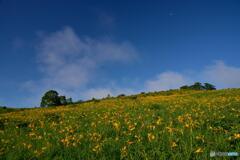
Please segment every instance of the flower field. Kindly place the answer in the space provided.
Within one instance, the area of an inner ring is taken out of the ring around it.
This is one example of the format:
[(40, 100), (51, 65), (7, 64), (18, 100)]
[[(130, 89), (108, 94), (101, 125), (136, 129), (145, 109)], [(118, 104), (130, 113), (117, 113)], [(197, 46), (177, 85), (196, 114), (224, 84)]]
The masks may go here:
[(224, 89), (226, 90), (208, 91), (201, 91), (179, 90), (151, 93), (144, 93), (137, 95), (91, 101), (79, 104), (58, 107), (29, 109), (0, 114), (0, 159), (66, 159), (132, 159), (181, 159), (185, 160), (192, 159), (209, 159), (210, 151), (229, 152), (231, 151), (240, 152), (240, 89)]

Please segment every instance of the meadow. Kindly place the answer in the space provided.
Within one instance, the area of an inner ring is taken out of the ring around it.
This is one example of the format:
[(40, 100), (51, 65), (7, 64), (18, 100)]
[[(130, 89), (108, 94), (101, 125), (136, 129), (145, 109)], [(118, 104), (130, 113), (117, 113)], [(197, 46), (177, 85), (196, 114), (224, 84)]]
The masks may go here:
[[(139, 160), (144, 159), (148, 160), (157, 159), (181, 159), (185, 160), (192, 159), (210, 159), (209, 155), (211, 151), (222, 151), (220, 152), (240, 151), (240, 89), (223, 89), (225, 90), (209, 91), (176, 90), (161, 92), (149, 93), (145, 93), (129, 96), (124, 96), (116, 98), (108, 98), (100, 100), (95, 100), (79, 104), (56, 107), (27, 109), (22, 111), (4, 112), (0, 113), (0, 159), (30, 159), (34, 160), (41, 159), (102, 159), (134, 159)], [(224, 157), (221, 159), (228, 159), (230, 158)]]

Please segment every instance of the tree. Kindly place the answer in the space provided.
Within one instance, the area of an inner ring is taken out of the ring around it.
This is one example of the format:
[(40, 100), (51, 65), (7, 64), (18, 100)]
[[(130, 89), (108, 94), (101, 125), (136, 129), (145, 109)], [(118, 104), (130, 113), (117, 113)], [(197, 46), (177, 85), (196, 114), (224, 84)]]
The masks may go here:
[(180, 89), (189, 89), (189, 86), (185, 85), (183, 86), (181, 86)]
[(204, 83), (204, 88), (207, 90), (216, 90), (216, 87), (213, 85), (209, 83)]
[(190, 89), (197, 90), (203, 90), (204, 89), (204, 85), (203, 87), (202, 84), (199, 82), (195, 82), (194, 84), (189, 87)]
[(181, 89), (185, 89), (198, 90), (216, 90), (216, 87), (213, 85), (209, 83), (204, 83), (204, 85), (203, 85), (199, 82), (195, 82), (193, 85), (189, 86), (185, 85), (179, 88)]
[(107, 98), (111, 98), (111, 95), (109, 94), (108, 93)]
[(48, 90), (50, 91), (46, 92), (42, 98), (41, 103), (41, 107), (57, 106), (61, 104), (60, 99), (58, 95), (58, 92), (53, 90)]
[(64, 96), (59, 96), (59, 100), (61, 105), (66, 105), (67, 103), (66, 97)]
[(68, 98), (67, 100), (66, 98), (66, 103), (68, 104), (72, 104), (73, 102), (72, 103), (72, 98)]

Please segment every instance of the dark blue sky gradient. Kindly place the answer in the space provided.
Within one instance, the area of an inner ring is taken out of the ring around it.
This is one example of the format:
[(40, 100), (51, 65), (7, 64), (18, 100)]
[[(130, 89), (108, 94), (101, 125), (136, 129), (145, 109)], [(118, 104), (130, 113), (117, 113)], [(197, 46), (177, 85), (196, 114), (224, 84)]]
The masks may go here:
[[(39, 35), (46, 33), (52, 33), (62, 29), (65, 26), (71, 26), (79, 37), (90, 37), (94, 39), (99, 39), (107, 37), (117, 42), (128, 41), (135, 47), (139, 54), (136, 62), (126, 65), (115, 65), (107, 64), (102, 66), (102, 71), (101, 75), (116, 81), (120, 85), (127, 87), (136, 79), (139, 83), (153, 77), (157, 74), (165, 71), (172, 70), (178, 72), (189, 70), (197, 71), (217, 60), (221, 60), (233, 66), (240, 67), (239, 63), (240, 55), (240, 1), (236, 0), (171, 0), (148, 1), (134, 0), (108, 1), (88, 0), (84, 1), (80, 0), (43, 0), (39, 1), (27, 0), (0, 0), (0, 71), (1, 75), (0, 84), (0, 105), (9, 105), (20, 106), (24, 103), (20, 100), (30, 95), (21, 88), (21, 84), (29, 80), (36, 80), (41, 79), (42, 74), (39, 70), (36, 58), (36, 48), (39, 41)], [(87, 85), (99, 86), (95, 83)]]

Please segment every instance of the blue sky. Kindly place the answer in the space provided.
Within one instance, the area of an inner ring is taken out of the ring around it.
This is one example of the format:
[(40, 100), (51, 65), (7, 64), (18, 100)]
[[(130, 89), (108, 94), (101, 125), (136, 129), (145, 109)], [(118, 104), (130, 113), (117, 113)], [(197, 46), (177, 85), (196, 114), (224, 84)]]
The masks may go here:
[(121, 93), (130, 94), (146, 91), (165, 90), (178, 87), (185, 84), (190, 84), (197, 81), (214, 83), (218, 88), (240, 87), (240, 66), (239, 61), (240, 53), (240, 2), (236, 0), (189, 0), (129, 1), (125, 0), (117, 1), (104, 1), (90, 0), (86, 1), (68, 0), (49, 1), (45, 0), (37, 1), (24, 0), (20, 1), (14, 0), (0, 0), (0, 71), (1, 75), (0, 82), (0, 105), (19, 107), (25, 107), (38, 106), (43, 93), (50, 89), (56, 89), (60, 94), (71, 97), (75, 100), (104, 97), (108, 94), (117, 95)]

